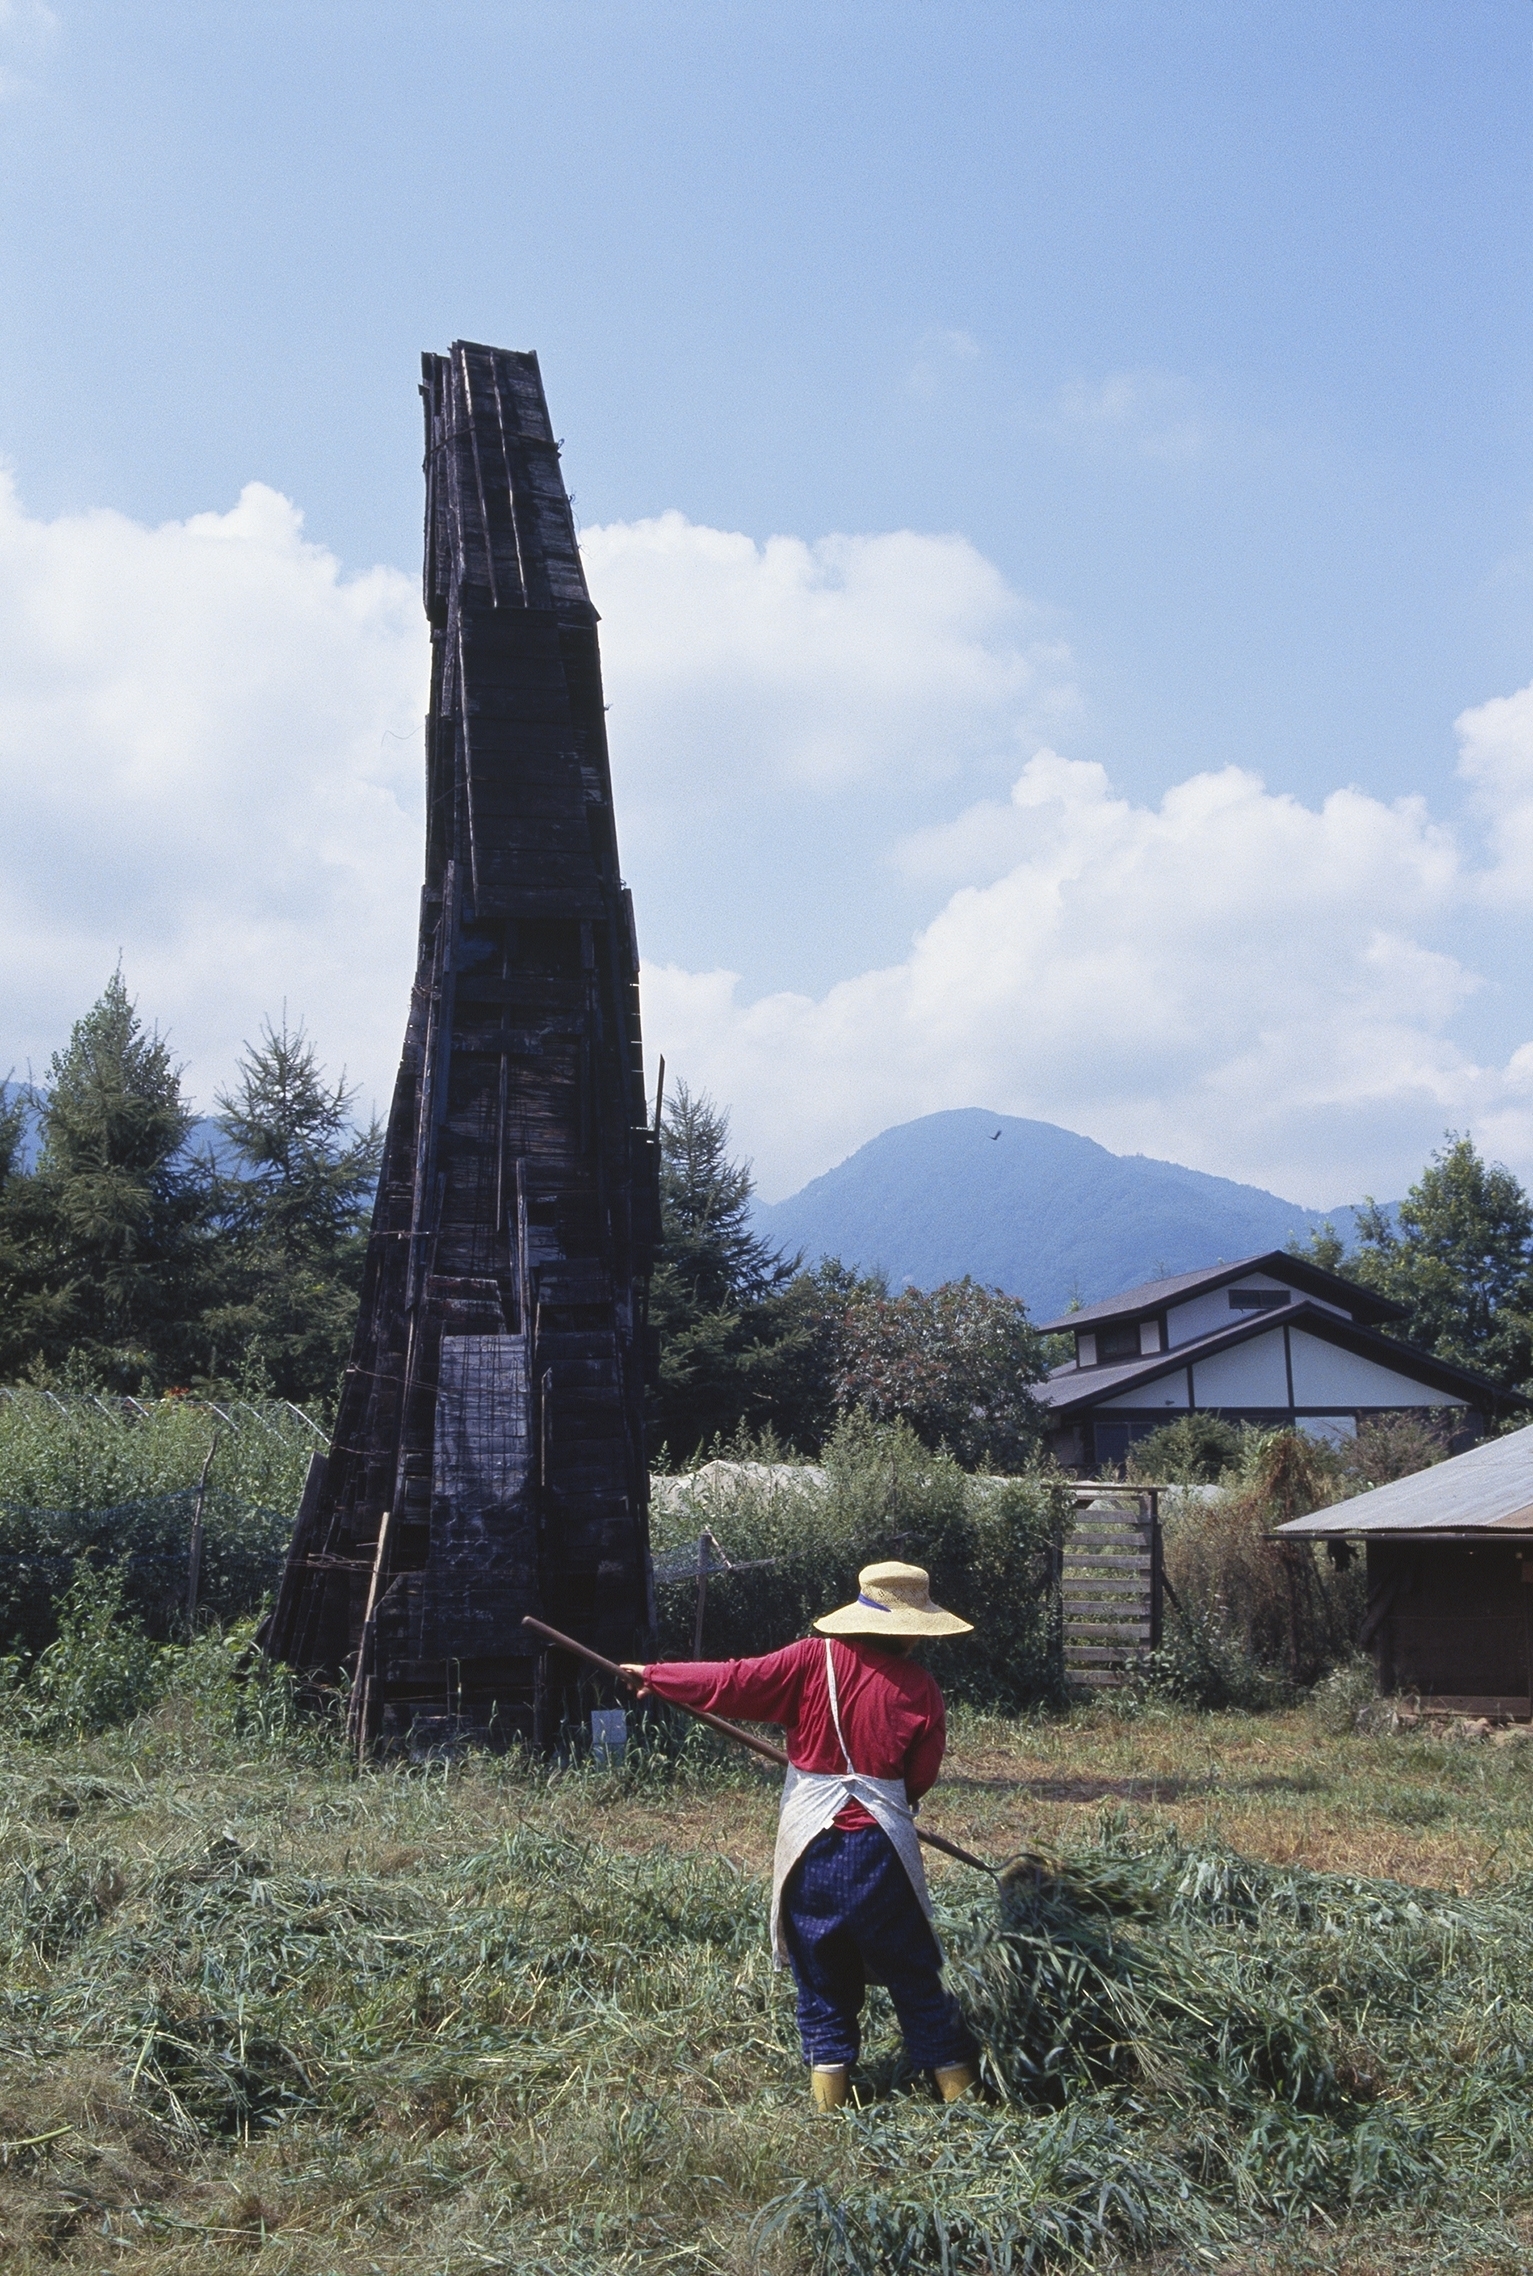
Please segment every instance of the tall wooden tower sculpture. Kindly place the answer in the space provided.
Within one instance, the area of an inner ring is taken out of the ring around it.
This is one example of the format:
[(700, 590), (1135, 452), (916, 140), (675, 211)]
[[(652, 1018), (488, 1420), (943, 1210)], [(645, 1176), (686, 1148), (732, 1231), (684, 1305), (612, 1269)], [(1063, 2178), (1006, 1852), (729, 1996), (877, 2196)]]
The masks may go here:
[(658, 1222), (657, 1145), (646, 1119), (632, 901), (619, 876), (597, 638), (536, 357), (462, 342), (423, 361), (426, 439), (425, 602), (432, 642), (426, 856), (417, 971), (377, 1197), (358, 1326), (327, 1462), (317, 1463), (304, 1497), (266, 1648), (319, 1681), (353, 1672), (353, 1726), (358, 1742), (428, 1746), (475, 1735), (550, 1743), (565, 1705), (558, 1673), (536, 1655), (520, 1616), (533, 1612), (614, 1658), (630, 1657), (651, 1617), (642, 1413), (647, 1279)]

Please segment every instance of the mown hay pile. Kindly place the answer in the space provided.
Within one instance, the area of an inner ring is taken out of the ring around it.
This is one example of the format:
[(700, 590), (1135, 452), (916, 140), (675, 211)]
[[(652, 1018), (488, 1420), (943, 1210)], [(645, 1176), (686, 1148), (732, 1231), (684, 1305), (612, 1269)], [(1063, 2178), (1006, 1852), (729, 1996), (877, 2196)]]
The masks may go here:
[(254, 2248), (283, 2276), (502, 2268), (571, 2276), (662, 2267), (824, 2269), (855, 2276), (1024, 2270), (1074, 2256), (1210, 2255), (1289, 2223), (1428, 2207), (1437, 2232), (1488, 2227), (1528, 2199), (1532, 2030), (1525, 1962), (1533, 1893), (1519, 1884), (1471, 1901), (1251, 1864), (1212, 1850), (1096, 1848), (1012, 1885), (1003, 1914), (984, 1892), (945, 1923), (954, 1978), (983, 2047), (990, 2103), (945, 2111), (903, 2070), (890, 2015), (876, 1996), (857, 2115), (819, 2124), (808, 2113), (787, 1987), (764, 1953), (764, 1887), (718, 1858), (617, 1850), (574, 1829), (665, 1801), (654, 1764), (540, 1780), (514, 1765), (304, 1779), (273, 1754), (204, 1779), (19, 1769), (5, 1792), (0, 2011), (0, 2251), (7, 2267), (217, 2268)]
[(956, 1986), (982, 2045), (992, 2110), (946, 2132), (936, 2164), (895, 2179), (888, 2114), (870, 2124), (860, 2162), (865, 2185), (838, 2197), (805, 2183), (769, 2213), (769, 2224), (797, 2220), (814, 2240), (818, 2264), (868, 2276), (903, 2269), (1025, 2269), (1073, 2252), (1227, 2246), (1275, 2221), (1336, 2221), (1355, 2213), (1413, 2205), (1483, 2217), (1523, 2196), (1533, 2179), (1529, 2094), (1533, 2017), (1521, 1955), (1533, 1915), (1533, 1887), (1467, 1902), (1383, 1884), (1256, 1866), (1228, 1855), (1169, 1849), (1138, 1859), (1102, 1852), (1079, 1856), (1055, 1878), (1015, 1885), (1000, 1922), (977, 1915), (951, 1939)]

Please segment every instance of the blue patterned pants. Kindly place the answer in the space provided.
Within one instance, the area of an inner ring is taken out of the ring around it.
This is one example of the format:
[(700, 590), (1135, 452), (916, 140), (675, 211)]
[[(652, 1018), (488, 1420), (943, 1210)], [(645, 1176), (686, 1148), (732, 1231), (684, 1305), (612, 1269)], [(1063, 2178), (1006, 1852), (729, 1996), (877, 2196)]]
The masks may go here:
[(786, 1943), (798, 1989), (798, 2021), (806, 2063), (821, 2065), (851, 2064), (860, 2050), (859, 2020), (869, 1980), (888, 1988), (913, 2066), (922, 2070), (970, 2061), (975, 2050), (952, 1995), (942, 1985), (938, 1946), (896, 1850), (880, 1828), (831, 1829), (819, 1835), (801, 1856), (784, 1890), (782, 1913)]

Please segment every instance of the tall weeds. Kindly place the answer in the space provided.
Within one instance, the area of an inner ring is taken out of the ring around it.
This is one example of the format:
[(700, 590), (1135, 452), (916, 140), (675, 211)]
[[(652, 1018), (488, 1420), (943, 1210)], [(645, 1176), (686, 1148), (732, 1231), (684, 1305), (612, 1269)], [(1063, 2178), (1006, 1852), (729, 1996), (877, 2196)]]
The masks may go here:
[(1531, 1884), (1467, 1899), (1244, 1861), (1214, 1846), (1096, 1844), (941, 1917), (953, 1982), (981, 2046), (988, 2101), (944, 2110), (907, 2070), (886, 1999), (873, 1996), (854, 2115), (830, 2125), (809, 2115), (786, 1985), (764, 1951), (765, 1887), (720, 1857), (605, 1845), (606, 1812), (641, 1810), (651, 1771), (538, 1772), (513, 1760), (437, 1772), (308, 1770), (281, 1744), (156, 1771), (148, 1727), (84, 1754), (21, 1748), (1, 1775), (1, 2117), (9, 2162), (0, 2219), (7, 2269), (224, 2270), (266, 2254), (290, 2276), (508, 2268), (567, 2276), (754, 2267), (853, 2276), (986, 2276), (1072, 2264), (1247, 2265), (1260, 2238), (1378, 2218), (1489, 2230), (1533, 2197), (1533, 2022), (1524, 1967)]
[[(729, 1451), (735, 1460), (700, 1472), (689, 1489), (658, 1499), (651, 1519), (657, 1554), (686, 1544), (707, 1524), (733, 1559), (759, 1566), (715, 1580), (708, 1593), (703, 1649), (708, 1657), (750, 1656), (803, 1636), (815, 1616), (855, 1596), (858, 1569), (868, 1563), (895, 1557), (927, 1567), (936, 1599), (976, 1624), (974, 1636), (934, 1646), (924, 1655), (949, 1695), (1006, 1711), (1062, 1695), (1062, 1664), (1053, 1578), (1054, 1546), (1068, 1520), (1069, 1500), (1063, 1482), (1045, 1474), (1009, 1481), (966, 1473), (948, 1453), (927, 1450), (906, 1423), (880, 1424), (854, 1409), (837, 1423), (816, 1466), (784, 1460), (770, 1442), (743, 1441)], [(684, 1581), (661, 1590), (661, 1656), (691, 1656), (695, 1593)]]
[(56, 1401), (38, 1390), (0, 1396), (0, 1649), (29, 1655), (44, 1648), (57, 1631), (57, 1603), (83, 1566), (120, 1573), (123, 1606), (162, 1639), (183, 1625), (187, 1605), (190, 1539), (198, 1481), (216, 1436), (204, 1505), (198, 1604), (222, 1619), (239, 1619), (257, 1606), (278, 1577), (307, 1463), (319, 1441), (299, 1416), (281, 1404), (240, 1408), (233, 1427), (200, 1402), (166, 1399), (137, 1410), (84, 1398)]
[(1162, 1647), (1148, 1671), (1151, 1684), (1191, 1705), (1258, 1705), (1313, 1683), (1351, 1653), (1365, 1607), (1365, 1577), (1360, 1560), (1338, 1567), (1312, 1543), (1274, 1539), (1273, 1528), (1335, 1500), (1343, 1488), (1336, 1456), (1295, 1432), (1244, 1433), (1237, 1466), (1226, 1472), (1220, 1490), (1170, 1492), (1163, 1500), (1165, 1572), (1169, 1584)]

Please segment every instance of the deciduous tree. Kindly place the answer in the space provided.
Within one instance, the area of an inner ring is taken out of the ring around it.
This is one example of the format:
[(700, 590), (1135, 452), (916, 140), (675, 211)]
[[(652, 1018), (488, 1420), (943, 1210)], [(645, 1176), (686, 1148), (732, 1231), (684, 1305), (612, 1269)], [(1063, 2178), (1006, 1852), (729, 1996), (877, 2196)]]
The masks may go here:
[(860, 1407), (881, 1421), (906, 1420), (928, 1446), (945, 1443), (967, 1468), (1019, 1469), (1038, 1451), (1045, 1415), (1030, 1388), (1046, 1373), (1044, 1349), (1021, 1300), (981, 1286), (966, 1276), (928, 1291), (909, 1288), (895, 1296), (864, 1288), (856, 1291), (846, 1310), (835, 1390), (838, 1405)]
[(1512, 1172), (1484, 1160), (1469, 1137), (1450, 1132), (1400, 1206), (1396, 1225), (1384, 1209), (1371, 1202), (1359, 1218), (1358, 1246), (1340, 1267), (1352, 1278), (1407, 1307), (1396, 1333), (1444, 1358), (1477, 1369), (1509, 1389), (1526, 1384), (1533, 1366), (1533, 1287), (1530, 1283), (1529, 1246), (1533, 1233), (1533, 1204)]

